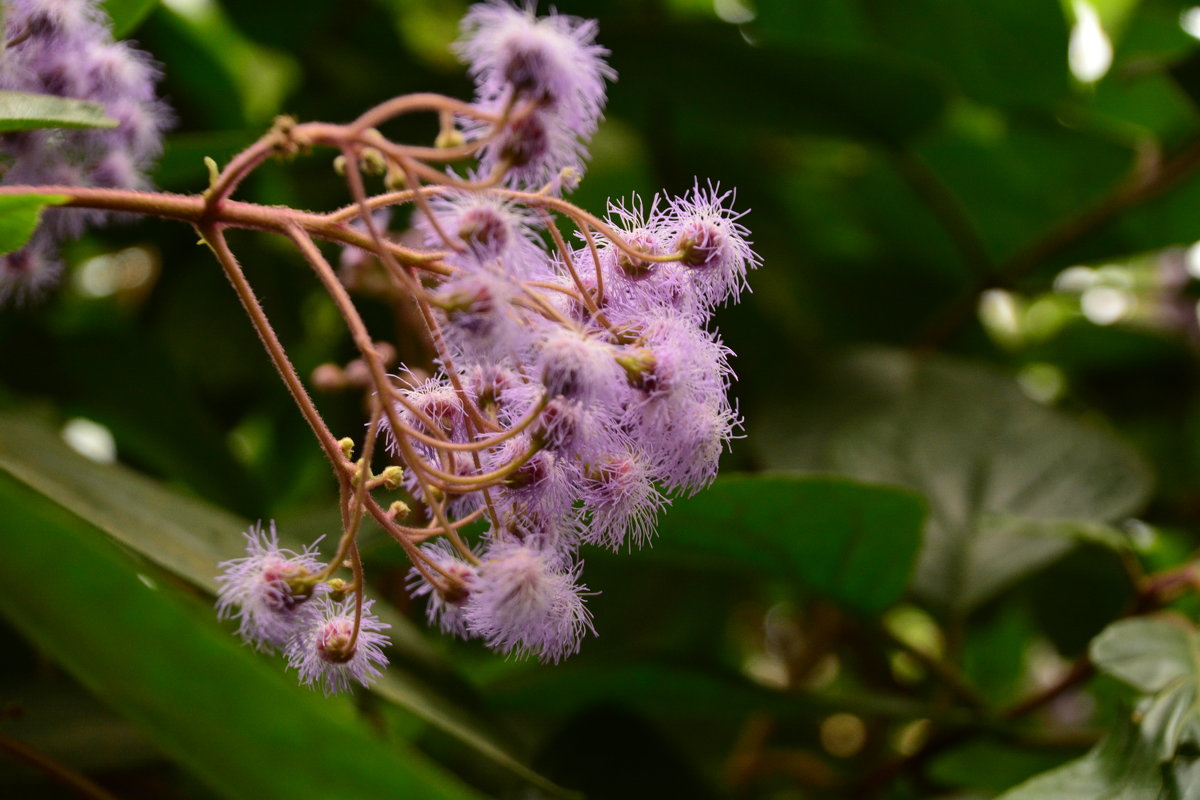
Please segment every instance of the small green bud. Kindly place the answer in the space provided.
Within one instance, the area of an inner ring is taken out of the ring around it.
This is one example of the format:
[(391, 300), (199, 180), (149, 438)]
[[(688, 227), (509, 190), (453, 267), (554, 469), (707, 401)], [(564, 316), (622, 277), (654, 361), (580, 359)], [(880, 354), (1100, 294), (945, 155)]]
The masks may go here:
[(210, 156), (205, 156), (203, 161), (208, 173), (209, 181), (209, 189), (213, 188), (216, 184), (219, 178), (220, 172), (217, 162)]
[(365, 148), (361, 154), (360, 161), (365, 172), (371, 175), (382, 175), (386, 173), (388, 167), (386, 159), (380, 151), (374, 148)]
[(349, 437), (345, 437), (338, 441), (338, 445), (347, 461), (351, 458), (354, 451), (354, 441)]
[(439, 133), (435, 140), (435, 147), (442, 149), (448, 149), (462, 146), (466, 141), (464, 135), (456, 128), (451, 128), (443, 130)]
[(384, 469), (379, 477), (386, 489), (394, 491), (403, 485), (404, 473), (402, 467), (396, 465), (392, 465)]
[(642, 348), (622, 354), (616, 357), (616, 361), (625, 371), (630, 385), (642, 389), (652, 377), (657, 364), (656, 358), (652, 351)]

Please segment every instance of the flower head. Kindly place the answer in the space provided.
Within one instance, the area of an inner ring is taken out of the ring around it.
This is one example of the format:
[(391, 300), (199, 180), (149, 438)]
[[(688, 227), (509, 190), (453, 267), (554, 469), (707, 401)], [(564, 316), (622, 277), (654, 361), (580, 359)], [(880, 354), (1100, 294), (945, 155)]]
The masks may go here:
[(534, 654), (544, 662), (556, 662), (578, 651), (583, 634), (592, 629), (591, 618), (582, 598), (586, 588), (577, 583), (580, 565), (564, 566), (560, 555), (519, 544), (493, 542), (487, 553), (464, 611), (468, 631), (483, 638), (488, 646), (505, 653)]
[(682, 254), (681, 263), (689, 267), (700, 296), (711, 306), (740, 294), (746, 287), (747, 270), (758, 266), (760, 261), (746, 237), (750, 231), (737, 221), (747, 212), (735, 212), (731, 207), (736, 198), (734, 191), (721, 192), (719, 185), (709, 184), (705, 189), (697, 182), (689, 194), (670, 200), (670, 220), (664, 224), (671, 237), (674, 249)]
[(536, 18), (531, 2), (522, 9), (498, 0), (472, 6), (461, 23), (462, 37), (455, 46), (456, 51), (468, 64), (482, 100), (494, 101), (511, 93), (555, 114), (576, 136), (586, 138), (592, 133), (605, 103), (605, 80), (613, 80), (617, 76), (604, 60), (610, 51), (594, 43), (597, 27), (594, 21), (557, 14)]
[(245, 641), (265, 650), (286, 646), (296, 632), (308, 624), (313, 617), (312, 587), (302, 588), (296, 584), (321, 570), (322, 566), (313, 548), (298, 553), (280, 548), (273, 521), (268, 532), (257, 524), (244, 534), (247, 542), (247, 556), (219, 564), (224, 571), (218, 578), (220, 585), (217, 603), (218, 614), (222, 618), (233, 616), (239, 621), (238, 633)]
[(297, 670), (302, 684), (310, 686), (319, 682), (327, 695), (349, 690), (353, 681), (367, 687), (380, 675), (380, 667), (386, 666), (388, 660), (381, 649), (390, 645), (389, 637), (379, 632), (390, 627), (371, 613), (372, 600), (364, 600), (358, 630), (355, 637), (355, 597), (334, 602), (327, 594), (315, 599), (316, 608), (308, 626), (291, 639), (285, 652), (289, 665)]
[(427, 596), (426, 616), (430, 624), (436, 624), (443, 632), (466, 636), (467, 632), (463, 611), (477, 578), (477, 567), (463, 560), (443, 539), (421, 547), (425, 556), (442, 570), (456, 579), (455, 583), (446, 582), (445, 588), (432, 585), (421, 572), (414, 567), (409, 574), (408, 590), (413, 597)]

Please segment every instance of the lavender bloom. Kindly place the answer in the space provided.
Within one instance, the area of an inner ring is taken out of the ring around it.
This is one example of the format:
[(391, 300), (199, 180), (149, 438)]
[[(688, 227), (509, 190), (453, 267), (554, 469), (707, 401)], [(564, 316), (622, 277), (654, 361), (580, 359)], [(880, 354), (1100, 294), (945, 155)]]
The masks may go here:
[[(0, 153), (10, 161), (0, 182), (8, 185), (41, 184), (133, 189), (145, 187), (145, 172), (160, 152), (163, 132), (171, 118), (168, 109), (154, 94), (159, 70), (145, 53), (113, 40), (108, 21), (95, 0), (12, 0), (5, 4), (2, 36), (12, 44), (0, 51), (0, 89), (68, 97), (100, 103), (119, 126), (113, 129), (50, 129), (0, 134)], [(102, 223), (107, 216), (95, 210), (47, 208), (41, 225), (45, 237), (35, 252), (8, 259), (9, 281), (0, 276), (0, 283), (11, 283), (14, 261), (52, 263), (55, 257), (52, 249), (59, 241), (79, 236), (87, 226)], [(22, 300), (49, 281), (23, 282)], [(0, 292), (0, 296), (17, 297), (17, 291)]]
[[(603, 61), (609, 51), (595, 44), (596, 22), (557, 14), (538, 19), (531, 3), (522, 10), (499, 0), (473, 6), (461, 23), (462, 36), (455, 47), (476, 81), (479, 108), (497, 114), (516, 108), (506, 126), (481, 149), (480, 168), (487, 174), (502, 164), (507, 167), (506, 181), (509, 185), (536, 187), (551, 181), (556, 191), (566, 188), (558, 178), (565, 168), (581, 174), (586, 142), (596, 129), (605, 101), (605, 80), (614, 80), (617, 74)], [(473, 140), (490, 132), (491, 126), (466, 118), (463, 132)]]
[[(506, 123), (500, 132), (480, 148), (479, 163), (481, 173), (490, 174), (498, 168), (504, 168), (504, 183), (512, 187), (537, 189), (547, 184), (562, 188), (561, 173), (565, 170), (582, 175), (586, 151), (585, 145), (549, 113), (534, 110), (525, 112)], [(471, 139), (479, 138), (491, 130), (491, 126), (472, 121), (463, 124), (465, 134)], [(498, 114), (501, 108), (484, 106), (484, 110)]]
[(740, 418), (722, 397), (721, 402), (688, 401), (679, 405), (672, 415), (669, 425), (652, 444), (657, 461), (656, 476), (668, 490), (687, 491), (689, 496), (710, 485), (716, 476), (720, 454), (729, 441), (735, 437), (734, 432), (741, 424)]
[(465, 618), (468, 631), (483, 638), (487, 645), (504, 653), (533, 654), (544, 662), (556, 662), (578, 651), (581, 639), (585, 632), (594, 630), (582, 597), (587, 588), (577, 584), (580, 565), (564, 566), (556, 554), (517, 544), (494, 542), (488, 552), (465, 608)]
[(748, 269), (755, 268), (761, 263), (746, 237), (750, 231), (736, 221), (747, 212), (736, 212), (730, 207), (736, 198), (733, 190), (721, 193), (719, 185), (710, 184), (704, 189), (697, 183), (689, 194), (671, 200), (670, 207), (671, 220), (665, 226), (672, 236), (674, 249), (682, 253), (681, 263), (690, 268), (698, 293), (709, 306), (737, 296), (747, 287), (746, 277)]
[(430, 584), (423, 574), (414, 567), (409, 573), (408, 588), (413, 598), (424, 596), (429, 597), (426, 609), (427, 620), (431, 625), (436, 624), (443, 632), (455, 634), (466, 638), (468, 634), (463, 609), (477, 578), (477, 567), (464, 561), (445, 541), (437, 541), (421, 547), (422, 552), (443, 570), (458, 579), (459, 585), (452, 584), (450, 591), (442, 591)]
[(537, 357), (543, 383), (551, 394), (582, 402), (586, 405), (612, 403), (623, 387), (624, 380), (616, 360), (613, 348), (596, 335), (562, 328), (556, 328), (548, 331), (540, 345)]
[(440, 311), (444, 320), (443, 331), (452, 346), (462, 355), (473, 361), (495, 362), (520, 353), (528, 344), (530, 337), (529, 326), (513, 302), (522, 294), (519, 285), (504, 275), (487, 272), (464, 272), (445, 280), (430, 300)]
[(521, 463), (506, 480), (501, 490), (495, 492), (494, 501), (497, 511), (519, 539), (525, 541), (531, 535), (540, 536), (544, 546), (558, 546), (570, 528), (581, 477), (578, 464), (547, 449), (537, 449), (530, 437), (522, 435), (509, 440), (489, 454), (484, 467), (494, 469), (508, 463)]
[(310, 601), (311, 591), (296, 593), (288, 582), (315, 574), (323, 568), (313, 547), (298, 553), (280, 548), (274, 522), (267, 533), (257, 524), (244, 534), (247, 541), (247, 557), (222, 562), (219, 566), (225, 571), (218, 579), (220, 585), (217, 604), (219, 618), (236, 617), (239, 624), (238, 633), (246, 642), (266, 651), (285, 646), (297, 631), (310, 623), (315, 612)]
[(37, 297), (58, 279), (61, 272), (61, 265), (53, 256), (52, 248), (46, 243), (44, 235), (37, 234), (22, 250), (0, 256), (0, 305), (10, 302), (19, 306)]
[(636, 452), (609, 456), (603, 463), (589, 472), (583, 492), (583, 501), (591, 514), (584, 535), (585, 541), (606, 546), (617, 552), (626, 541), (639, 547), (649, 541), (653, 534), (658, 512), (669, 502), (654, 486), (652, 469)]
[(521, 9), (497, 0), (472, 7), (461, 23), (462, 38), (454, 47), (460, 57), (469, 64), (469, 70), (476, 82), (480, 99), (488, 104), (508, 97), (511, 92), (554, 114), (557, 123), (569, 129), (574, 136), (587, 139), (594, 130), (605, 103), (605, 80), (615, 80), (616, 74), (604, 60), (610, 51), (594, 43), (597, 27), (595, 21), (555, 14), (540, 19), (535, 16), (532, 3)]
[(368, 687), (380, 674), (380, 667), (387, 665), (387, 659), (381, 649), (390, 645), (389, 637), (379, 632), (391, 627), (370, 613), (372, 600), (364, 600), (357, 639), (354, 638), (355, 597), (349, 597), (341, 601), (331, 600), (327, 594), (315, 599), (316, 611), (308, 626), (291, 639), (285, 652), (290, 666), (298, 670), (301, 683), (309, 687), (320, 682), (326, 695), (350, 690), (352, 680)]
[(502, 261), (507, 271), (518, 277), (536, 272), (547, 261), (533, 230), (537, 221), (533, 214), (501, 199), (491, 193), (454, 192), (446, 195), (432, 198), (428, 203), (434, 220), (422, 214), (417, 217), (416, 226), (423, 233), (428, 246), (438, 248), (448, 246), (440, 234), (450, 237), (450, 245), (463, 245), (473, 258), (455, 262), (469, 268), (474, 264), (487, 265)]
[[(100, 103), (119, 124), (116, 128), (10, 134), (2, 137), (3, 149), (16, 159), (12, 169), (24, 174), (23, 182), (52, 182), (59, 162), (72, 163), (84, 173), (82, 184), (137, 189), (144, 180), (141, 173), (158, 154), (170, 113), (153, 92), (159, 71), (147, 55), (123, 43), (113, 42), (110, 28), (98, 4), (89, 0), (54, 2), (47, 0), (13, 0), (5, 5), (5, 36), (16, 43), (5, 49), (0, 65), (0, 88), (74, 98)], [(111, 163), (101, 170), (103, 159), (114, 151), (123, 153), (138, 172), (121, 176), (128, 182), (112, 183), (118, 172)], [(32, 139), (43, 145), (36, 153), (27, 151), (26, 142)], [(40, 173), (46, 180), (35, 180)]]

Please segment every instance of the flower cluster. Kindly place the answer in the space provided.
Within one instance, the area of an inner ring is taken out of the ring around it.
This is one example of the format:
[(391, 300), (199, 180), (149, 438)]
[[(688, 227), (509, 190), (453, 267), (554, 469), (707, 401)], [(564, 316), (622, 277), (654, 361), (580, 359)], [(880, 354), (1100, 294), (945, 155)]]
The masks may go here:
[[(465, 174), (414, 163), (430, 149), (408, 151), (382, 139), (375, 125), (388, 115), (378, 107), (348, 131), (368, 141), (341, 142), (340, 170), (352, 169), (347, 153), (355, 152), (372, 174), (404, 173), (404, 187), (369, 198), (360, 174), (349, 181), (357, 203), (335, 216), (355, 244), (344, 251), (339, 275), (348, 286), (384, 281), (417, 304), (437, 357), (434, 374), (406, 368), (388, 377), (377, 348), (363, 346), (362, 321), (338, 302), (359, 343), (373, 411), (363, 457), (351, 463), (352, 440), (330, 454), (341, 483), (344, 520), (369, 513), (410, 555), (409, 593), (423, 599), (430, 624), (508, 655), (557, 662), (577, 652), (593, 627), (581, 554), (587, 546), (629, 552), (652, 541), (658, 517), (674, 496), (692, 494), (714, 481), (721, 454), (741, 422), (729, 398), (731, 353), (712, 328), (713, 311), (746, 291), (748, 272), (759, 265), (731, 191), (699, 181), (681, 195), (612, 202), (601, 219), (560, 198), (579, 176), (586, 147), (601, 117), (606, 82), (615, 78), (595, 40), (596, 24), (491, 0), (468, 11), (457, 48), (476, 81), (475, 103), (447, 102), (440, 107), (443, 128), (438, 145), (473, 160)], [(336, 691), (371, 679), (382, 661), (380, 627), (362, 596), (362, 566), (355, 560), (351, 587), (335, 582), (313, 552), (288, 553), (259, 531), (251, 535), (249, 556), (226, 564), (219, 609), (237, 616), (242, 636), (262, 647), (283, 649), (304, 682)], [(395, 205), (414, 203), (411, 234), (383, 236)], [(339, 278), (313, 247), (305, 255), (328, 284)], [(383, 489), (407, 493), (385, 511), (371, 493)], [(370, 454), (384, 449), (394, 462), (378, 475), (371, 471)], [(357, 522), (344, 531), (339, 553), (352, 551)], [(570, 236), (559, 232), (564, 219), (575, 228)]]
[[(0, 89), (86, 100), (103, 105), (106, 115), (118, 123), (115, 128), (87, 129), (46, 128), (0, 135), (0, 153), (4, 158), (2, 183), (135, 189), (144, 187), (146, 170), (160, 152), (163, 133), (171, 114), (154, 92), (159, 70), (145, 53), (114, 39), (99, 0), (10, 0), (4, 6), (3, 33), (7, 45), (0, 53)], [(58, 243), (79, 235), (88, 226), (103, 222), (103, 212), (80, 209), (49, 209), (33, 240), (23, 250), (0, 258), (0, 301), (30, 297), (54, 280), (60, 270), (56, 252)]]
[(388, 627), (371, 614), (371, 600), (363, 600), (361, 610), (356, 614), (354, 597), (338, 597), (346, 593), (340, 584), (324, 579), (325, 568), (312, 547), (297, 553), (280, 547), (273, 522), (268, 533), (258, 525), (246, 533), (247, 556), (220, 564), (224, 572), (219, 578), (218, 613), (221, 618), (235, 617), (242, 640), (264, 651), (282, 650), (304, 685), (322, 684), (327, 694), (347, 690), (352, 680), (366, 685), (379, 675), (379, 667), (387, 663), (381, 649), (389, 644), (388, 638), (380, 632)]
[[(714, 306), (738, 298), (749, 270), (759, 264), (733, 205), (734, 193), (698, 184), (681, 197), (611, 204), (605, 221), (571, 216), (580, 229), (573, 247), (561, 239), (539, 199), (501, 188), (445, 189), (432, 198), (418, 224), (429, 247), (446, 249), (451, 272), (429, 290), (444, 348), (440, 373), (424, 381), (406, 380), (385, 428), (390, 453), (405, 464), (409, 493), (449, 518), (484, 517), (490, 523), (478, 550), (437, 541), (422, 548), (426, 564), (411, 573), (413, 594), (427, 597), (430, 623), (505, 653), (529, 654), (553, 663), (577, 651), (591, 625), (579, 553), (584, 544), (622, 551), (648, 543), (669, 493), (693, 493), (714, 480), (720, 454), (739, 423), (728, 399), (730, 352), (708, 327)], [(481, 148), (479, 175), (500, 167), (509, 186), (533, 188), (564, 168), (580, 169), (577, 158), (600, 117), (605, 79), (614, 77), (593, 40), (595, 24), (563, 17), (535, 18), (531, 12), (495, 2), (477, 6), (466, 16), (458, 51), (468, 59), (483, 109), (510, 108), (510, 120)], [(513, 159), (512, 137), (530, 120), (548, 133), (527, 140), (522, 153), (541, 147), (535, 159)]]

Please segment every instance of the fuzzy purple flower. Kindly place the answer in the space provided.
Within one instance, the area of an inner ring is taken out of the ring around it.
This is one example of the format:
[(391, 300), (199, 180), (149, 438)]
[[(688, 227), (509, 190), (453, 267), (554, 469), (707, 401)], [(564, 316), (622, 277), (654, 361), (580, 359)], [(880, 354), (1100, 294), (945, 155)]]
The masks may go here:
[(291, 639), (285, 652), (289, 665), (298, 671), (301, 683), (308, 686), (320, 683), (326, 695), (348, 691), (353, 681), (368, 687), (380, 674), (380, 669), (388, 663), (382, 649), (390, 645), (389, 637), (379, 632), (390, 627), (371, 613), (372, 600), (364, 600), (357, 638), (354, 631), (355, 597), (349, 597), (340, 601), (333, 600), (326, 594), (315, 599), (315, 614), (308, 626)]
[(266, 532), (257, 524), (244, 534), (247, 542), (247, 556), (219, 564), (224, 572), (217, 578), (220, 585), (217, 602), (218, 616), (222, 618), (235, 617), (239, 623), (238, 634), (248, 643), (267, 651), (286, 645), (298, 631), (310, 623), (314, 614), (311, 585), (303, 587), (303, 580), (321, 571), (324, 565), (317, 559), (315, 548), (308, 548), (298, 553), (280, 548), (274, 522)]
[(44, 236), (35, 234), (35, 238), (22, 249), (0, 257), (0, 305), (8, 303), (19, 306), (36, 298), (48, 287), (54, 284), (61, 273), (62, 267), (52, 254), (52, 249), (46, 244)]
[(587, 588), (577, 583), (580, 565), (565, 566), (560, 555), (518, 544), (493, 542), (485, 558), (464, 611), (468, 631), (484, 639), (487, 645), (503, 653), (533, 654), (544, 662), (556, 662), (578, 651), (582, 637), (588, 631), (595, 633), (582, 597)]
[(737, 212), (732, 209), (736, 196), (734, 191), (721, 192), (719, 185), (709, 184), (705, 189), (697, 182), (690, 193), (670, 201), (670, 221), (664, 224), (672, 237), (673, 248), (682, 254), (681, 263), (690, 269), (699, 294), (711, 306), (740, 294), (747, 286), (746, 277), (748, 269), (756, 268), (761, 262), (747, 238), (749, 231), (737, 221), (747, 212)]
[[(421, 213), (416, 220), (417, 227), (424, 235), (426, 244), (431, 247), (462, 246), (480, 266), (502, 261), (506, 272), (519, 277), (537, 273), (547, 260), (534, 231), (538, 221), (532, 213), (503, 200), (492, 193), (452, 192), (429, 200), (432, 218)], [(471, 266), (471, 260), (465, 260), (464, 266)]]
[(531, 2), (522, 9), (497, 0), (472, 7), (461, 23), (462, 37), (455, 47), (476, 81), (480, 99), (489, 103), (514, 94), (556, 114), (556, 122), (568, 128), (576, 137), (586, 138), (593, 132), (605, 102), (605, 80), (615, 80), (616, 74), (604, 60), (609, 51), (595, 43), (596, 22), (558, 14), (537, 19)]
[[(532, 2), (522, 9), (498, 0), (473, 6), (461, 24), (462, 36), (454, 49), (467, 64), (477, 86), (477, 106), (495, 115), (510, 112), (505, 126), (485, 144), (480, 153), (480, 168), (485, 174), (503, 166), (507, 184), (535, 188), (547, 183), (556, 192), (569, 187), (561, 176), (566, 169), (574, 176), (582, 174), (586, 143), (596, 130), (605, 102), (605, 82), (617, 76), (604, 60), (609, 51), (595, 43), (596, 22), (557, 14), (536, 18)], [(470, 140), (482, 138), (492, 130), (490, 125), (464, 118), (464, 131)]]
[(624, 454), (613, 454), (588, 472), (583, 492), (583, 501), (590, 515), (584, 533), (585, 541), (619, 551), (626, 542), (633, 546), (642, 546), (652, 537), (658, 513), (669, 501), (654, 487), (652, 467), (637, 452), (631, 451)]
[(612, 403), (624, 387), (624, 377), (616, 361), (613, 348), (591, 332), (556, 328), (549, 331), (539, 346), (538, 361), (541, 367), (542, 382), (550, 393), (590, 405), (596, 403)]
[(448, 583), (448, 588), (443, 589), (433, 586), (420, 571), (413, 567), (409, 574), (408, 590), (413, 598), (427, 596), (426, 616), (430, 624), (435, 624), (444, 632), (466, 637), (468, 633), (463, 612), (465, 604), (477, 579), (477, 567), (463, 560), (445, 541), (437, 541), (421, 547), (422, 552), (443, 571), (457, 579), (457, 583)]

